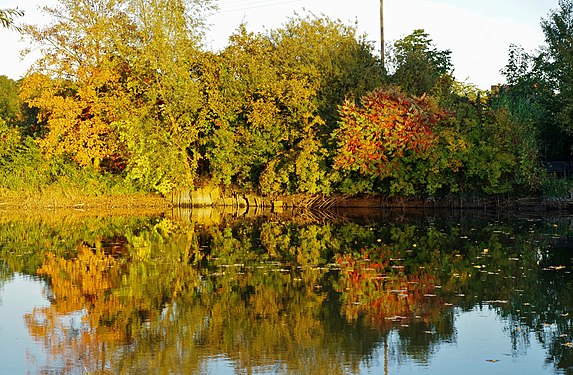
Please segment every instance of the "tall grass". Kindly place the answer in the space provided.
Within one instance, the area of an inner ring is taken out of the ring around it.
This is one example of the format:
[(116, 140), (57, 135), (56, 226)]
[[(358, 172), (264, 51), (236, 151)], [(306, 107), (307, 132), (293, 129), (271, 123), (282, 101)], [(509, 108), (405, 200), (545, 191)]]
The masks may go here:
[(74, 162), (68, 158), (62, 156), (47, 158), (43, 156), (35, 142), (29, 138), (24, 140), (13, 148), (11, 152), (0, 157), (0, 198), (5, 198), (24, 201), (62, 202), (67, 200), (90, 196), (115, 195), (133, 194), (139, 192), (133, 185), (126, 183), (123, 177), (119, 175), (108, 174), (89, 169), (81, 168)]

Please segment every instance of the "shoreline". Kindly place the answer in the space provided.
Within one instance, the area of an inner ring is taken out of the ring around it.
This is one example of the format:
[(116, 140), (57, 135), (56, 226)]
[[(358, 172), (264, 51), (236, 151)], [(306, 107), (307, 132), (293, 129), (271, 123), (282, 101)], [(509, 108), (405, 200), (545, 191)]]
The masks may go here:
[(533, 195), (529, 196), (495, 195), (489, 196), (472, 196), (452, 195), (444, 197), (411, 197), (368, 194), (351, 195), (335, 194), (330, 196), (303, 194), (298, 194), (283, 196), (260, 196), (249, 192), (223, 191), (218, 187), (204, 186), (191, 191), (172, 192), (170, 198), (172, 206), (185, 208), (200, 207), (237, 207), (258, 208), (275, 210), (298, 209), (314, 209), (312, 210), (353, 208), (364, 209), (442, 209), (461, 210), (467, 209), (488, 210), (502, 209), (507, 210), (549, 211), (560, 210), (573, 211), (573, 197), (547, 198)]
[(0, 197), (0, 211), (28, 211), (36, 209), (50, 210), (69, 209), (80, 211), (85, 210), (122, 211), (138, 210), (147, 211), (166, 211), (176, 208), (258, 208), (267, 210), (280, 211), (292, 209), (311, 209), (311, 210), (352, 208), (357, 209), (445, 209), (458, 210), (473, 209), (481, 210), (498, 209), (544, 211), (573, 211), (573, 199), (569, 197), (557, 198), (545, 198), (538, 196), (515, 197), (509, 196), (495, 196), (473, 197), (451, 196), (441, 198), (423, 197), (407, 197), (376, 195), (334, 195), (330, 196), (312, 195), (296, 195), (269, 197), (260, 196), (250, 193), (222, 192), (217, 188), (208, 187), (186, 192), (175, 192), (167, 196), (140, 193), (116, 195), (112, 194), (95, 196), (83, 195), (48, 197), (50, 196), (26, 197), (20, 199), (12, 197)]
[(157, 195), (149, 194), (131, 194), (113, 195), (92, 196), (57, 197), (57, 198), (38, 197), (34, 199), (30, 198), (17, 199), (12, 197), (0, 197), (0, 216), (16, 214), (17, 215), (51, 215), (69, 212), (75, 215), (103, 216), (124, 215), (159, 215), (172, 209), (171, 203), (165, 198)]

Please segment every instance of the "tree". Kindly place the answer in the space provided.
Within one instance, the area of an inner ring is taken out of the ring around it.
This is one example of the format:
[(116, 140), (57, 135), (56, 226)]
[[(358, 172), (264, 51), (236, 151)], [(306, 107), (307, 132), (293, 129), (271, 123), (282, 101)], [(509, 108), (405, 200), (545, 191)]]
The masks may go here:
[(43, 8), (53, 21), (46, 27), (27, 25), (23, 30), (32, 41), (39, 44), (42, 55), (32, 68), (33, 74), (29, 74), (22, 83), (21, 96), (28, 106), (38, 111), (38, 121), (45, 123), (44, 137), (39, 141), (43, 150), (48, 155), (62, 154), (71, 156), (82, 166), (90, 166), (97, 170), (103, 162), (107, 164), (119, 158), (122, 152), (118, 137), (111, 125), (122, 118), (122, 108), (126, 107), (124, 94), (118, 91), (118, 83), (121, 78), (121, 62), (118, 57), (116, 43), (124, 37), (129, 24), (125, 11), (125, 2), (112, 0), (82, 1), (61, 0), (59, 7)]
[(348, 98), (359, 98), (383, 84), (385, 79), (383, 67), (379, 58), (373, 54), (373, 45), (367, 41), (364, 35), (359, 35), (356, 25), (345, 25), (339, 21), (335, 21), (325, 17), (314, 17), (308, 16), (291, 18), (282, 28), (277, 29), (270, 33), (269, 37), (278, 50), (277, 53), (284, 59), (281, 64), (285, 70), (292, 74), (296, 74), (307, 78), (317, 91), (315, 102), (318, 106), (319, 115), (325, 120), (325, 127), (324, 131), (330, 133), (337, 125), (339, 118), (337, 106), (341, 104)]
[(505, 107), (517, 122), (527, 122), (533, 125), (540, 155), (551, 160), (565, 160), (570, 158), (573, 132), (573, 59), (573, 46), (571, 42), (573, 35), (573, 0), (560, 0), (558, 8), (551, 10), (546, 18), (542, 19), (541, 26), (545, 36), (546, 45), (541, 47), (539, 53), (535, 54), (528, 53), (521, 48), (514, 45), (510, 46), (508, 62), (501, 71), (507, 81), (507, 85), (493, 95), (492, 105), (496, 108)]
[(360, 96), (379, 85), (383, 79), (382, 70), (378, 59), (371, 54), (371, 46), (362, 39), (357, 37), (355, 28), (345, 26), (337, 21), (309, 16), (291, 18), (284, 27), (265, 33), (249, 33), (243, 25), (231, 38), (229, 46), (217, 56), (210, 56), (210, 63), (204, 66), (203, 78), (209, 111), (208, 118), (212, 126), (205, 152), (214, 181), (247, 189), (256, 189), (265, 194), (290, 193), (327, 193), (331, 192), (330, 152), (333, 148), (331, 133), (338, 125), (337, 107), (347, 97)]
[[(529, 124), (530, 132), (530, 145), (537, 147), (537, 153), (551, 160), (563, 160), (569, 153), (570, 136), (565, 133), (561, 127), (555, 126), (556, 122), (555, 116), (559, 107), (553, 80), (549, 77), (543, 55), (539, 56), (528, 53), (518, 46), (511, 45), (509, 51), (508, 62), (501, 71), (507, 83), (498, 90), (492, 93), (490, 102), (493, 108), (505, 108), (516, 121), (522, 124)], [(533, 158), (531, 162), (538, 162), (537, 158)]]
[(199, 67), (204, 56), (200, 50), (203, 34), (205, 13), (211, 9), (210, 1), (172, 0), (157, 0), (153, 1), (131, 0), (128, 8), (133, 19), (136, 38), (132, 43), (123, 43), (121, 54), (128, 58), (130, 71), (125, 80), (125, 86), (130, 103), (126, 110), (127, 116), (118, 126), (121, 137), (125, 142), (130, 158), (127, 168), (129, 178), (152, 190), (167, 192), (179, 187), (191, 187), (196, 177), (197, 165), (201, 157), (199, 150), (199, 135), (204, 132), (202, 84), (200, 80)]
[(80, 1), (60, 0), (60, 7), (44, 9), (54, 21), (47, 27), (26, 26), (25, 31), (32, 40), (40, 44), (43, 55), (33, 68), (34, 74), (29, 75), (23, 82), (22, 96), (29, 106), (38, 109), (38, 120), (45, 123), (45, 134), (39, 142), (46, 154), (62, 154), (72, 156), (80, 165), (116, 171), (126, 168), (128, 177), (146, 189), (167, 192), (179, 185), (189, 186), (193, 180), (196, 158), (189, 149), (196, 140), (200, 123), (198, 115), (201, 107), (200, 85), (194, 71), (201, 38), (203, 15), (201, 11), (208, 8), (209, 1), (160, 0), (149, 2), (137, 0), (84, 0)]
[(21, 104), (18, 95), (18, 85), (14, 80), (2, 75), (0, 78), (0, 118), (12, 125), (15, 125), (20, 116), (20, 108)]
[[(265, 169), (270, 173), (273, 165), (278, 163), (283, 165), (292, 155), (302, 140), (312, 135), (312, 127), (321, 121), (317, 113), (316, 99), (316, 85), (309, 78), (305, 68), (289, 66), (291, 59), (281, 47), (276, 45), (265, 35), (250, 33), (242, 26), (231, 38), (231, 43), (215, 62), (215, 72), (205, 76), (205, 84), (211, 86), (213, 74), (219, 86), (207, 91), (210, 111), (209, 118), (213, 125), (212, 134), (208, 142), (206, 153), (214, 179), (228, 185), (232, 183), (239, 187), (250, 189), (259, 187), (260, 177)], [(283, 188), (289, 184), (287, 171)]]
[(424, 30), (418, 29), (411, 34), (399, 40), (394, 43), (393, 56), (395, 67), (395, 71), (391, 78), (391, 81), (402, 88), (405, 92), (413, 95), (420, 96), (425, 93), (429, 93), (434, 87), (440, 77), (445, 74), (451, 74), (453, 69), (451, 61), (451, 51), (447, 50), (439, 51), (432, 43), (432, 41)]
[(543, 69), (553, 83), (556, 92), (559, 105), (557, 112), (556, 119), (561, 128), (570, 135), (573, 135), (573, 45), (572, 41), (573, 37), (573, 0), (560, 0), (558, 4), (558, 8), (551, 11), (546, 19), (542, 19), (541, 26), (544, 33), (547, 46), (543, 51), (540, 57), (543, 63)]
[(511, 44), (509, 47), (507, 64), (501, 69), (501, 73), (505, 78), (508, 85), (516, 85), (526, 77), (531, 71), (533, 63), (533, 57), (529, 54), (521, 47)]
[(414, 194), (418, 188), (401, 182), (410, 180), (408, 164), (415, 164), (428, 158), (429, 152), (438, 141), (434, 128), (446, 115), (427, 97), (408, 97), (395, 88), (390, 90), (376, 90), (364, 96), (361, 100), (361, 106), (349, 101), (340, 107), (341, 117), (340, 128), (334, 133), (339, 145), (334, 165), (337, 169), (348, 172), (358, 172), (365, 177), (381, 179), (391, 178), (391, 192), (396, 193)]
[(15, 8), (17, 9), (0, 9), (0, 26), (4, 27), (5, 28), (13, 28), (20, 31), (20, 27), (14, 26), (14, 18), (16, 17), (20, 17), (24, 15), (24, 12)]

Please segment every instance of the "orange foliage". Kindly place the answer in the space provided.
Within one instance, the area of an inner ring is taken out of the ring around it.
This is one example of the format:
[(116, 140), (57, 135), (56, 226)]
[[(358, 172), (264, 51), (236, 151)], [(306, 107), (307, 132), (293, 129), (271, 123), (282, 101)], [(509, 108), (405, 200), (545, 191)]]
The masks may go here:
[(358, 170), (363, 174), (385, 177), (397, 163), (397, 159), (404, 157), (411, 151), (415, 155), (421, 155), (435, 143), (437, 137), (432, 130), (433, 126), (445, 117), (445, 113), (434, 105), (427, 97), (414, 98), (408, 97), (397, 90), (376, 90), (362, 98), (362, 107), (349, 101), (340, 107), (341, 120), (339, 129), (336, 134), (339, 147), (337, 156), (335, 160), (335, 167), (344, 170)]
[(39, 142), (42, 149), (47, 155), (55, 155), (64, 154), (71, 155), (81, 166), (92, 166), (99, 168), (101, 162), (113, 163), (112, 169), (121, 163), (122, 146), (116, 133), (112, 128), (112, 123), (121, 119), (120, 114), (123, 103), (116, 93), (106, 92), (106, 87), (111, 87), (115, 85), (118, 77), (103, 69), (94, 68), (91, 75), (83, 85), (69, 81), (52, 79), (45, 75), (39, 74), (33, 74), (25, 78), (22, 83), (20, 98), (30, 107), (38, 109), (38, 121), (46, 125), (46, 134)]
[(361, 315), (367, 316), (372, 323), (379, 324), (388, 321), (399, 321), (423, 314), (424, 306), (428, 301), (428, 297), (433, 296), (436, 283), (433, 276), (420, 271), (414, 274), (406, 274), (404, 266), (400, 265), (387, 254), (383, 254), (377, 261), (372, 261), (366, 253), (359, 257), (346, 254), (336, 256), (336, 262), (341, 268), (341, 276), (337, 291), (342, 293), (343, 311), (348, 320), (355, 320)]

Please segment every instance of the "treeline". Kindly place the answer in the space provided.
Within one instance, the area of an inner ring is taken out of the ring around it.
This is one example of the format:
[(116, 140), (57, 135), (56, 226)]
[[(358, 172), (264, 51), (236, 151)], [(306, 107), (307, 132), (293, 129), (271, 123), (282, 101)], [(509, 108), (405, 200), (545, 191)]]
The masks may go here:
[(42, 56), (20, 82), (0, 77), (0, 187), (6, 190), (33, 187), (41, 190), (45, 184), (74, 184), (85, 191), (99, 193), (115, 189), (166, 192), (208, 183), (268, 195), (295, 194), (372, 193), (402, 195), (495, 194), (507, 193), (532, 194), (554, 185), (540, 166), (544, 158), (567, 160), (571, 152), (571, 84), (572, 76), (568, 63), (573, 57), (573, 50), (565, 42), (573, 33), (573, 1), (564, 1), (541, 23), (549, 45), (537, 56), (531, 56), (514, 46), (504, 72), (509, 84), (488, 93), (454, 79), (449, 50), (439, 50), (422, 29), (395, 42), (384, 65), (374, 53), (372, 44), (353, 27), (324, 17), (294, 16), (282, 28), (251, 34), (243, 24), (230, 38), (227, 48), (213, 53), (204, 48), (205, 17), (213, 9), (210, 1), (156, 0), (107, 0), (85, 1), (59, 0), (59, 7), (46, 9), (53, 22), (46, 27), (22, 26), (22, 33), (39, 46)]

